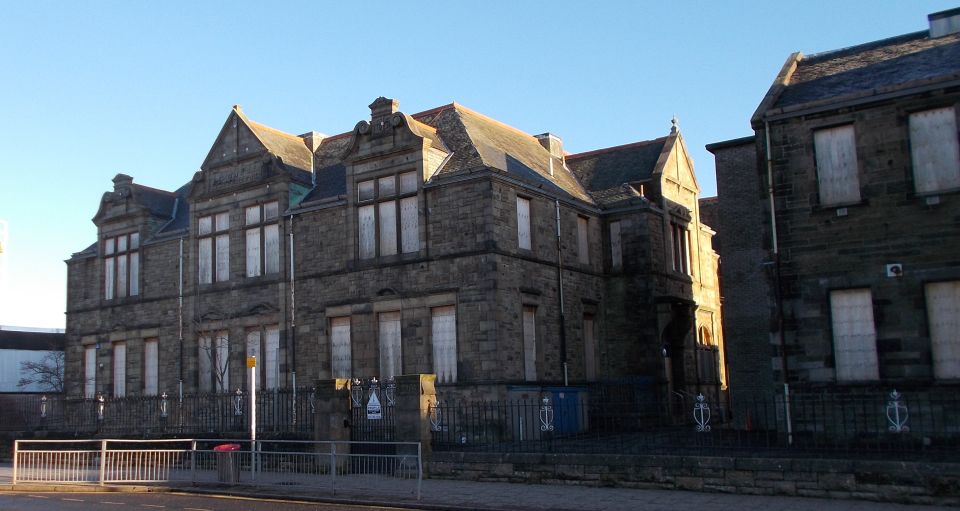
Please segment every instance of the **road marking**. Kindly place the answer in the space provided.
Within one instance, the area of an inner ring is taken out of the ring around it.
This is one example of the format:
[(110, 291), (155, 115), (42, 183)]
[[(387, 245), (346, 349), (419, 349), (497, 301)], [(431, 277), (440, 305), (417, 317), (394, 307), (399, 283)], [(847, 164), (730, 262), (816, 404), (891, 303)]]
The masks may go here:
[(82, 499), (64, 498), (62, 498), (60, 499), (64, 501), (79, 502), (84, 502), (84, 500)]
[(103, 501), (99, 502), (102, 504), (115, 505), (124, 505), (124, 503), (120, 502)]
[(49, 499), (49, 497), (48, 496), (34, 495), (28, 495), (29, 497), (43, 499)]
[(202, 508), (195, 508), (187, 507), (183, 509), (186, 511), (212, 511), (214, 510)]
[(155, 508), (166, 508), (166, 506), (162, 505), (143, 504), (141, 504), (142, 507)]

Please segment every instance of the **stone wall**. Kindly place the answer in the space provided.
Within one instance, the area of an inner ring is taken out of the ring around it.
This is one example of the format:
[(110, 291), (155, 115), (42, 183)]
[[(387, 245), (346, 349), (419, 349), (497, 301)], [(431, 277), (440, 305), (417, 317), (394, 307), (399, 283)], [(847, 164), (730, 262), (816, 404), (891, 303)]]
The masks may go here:
[(429, 478), (526, 483), (560, 484), (651, 489), (675, 489), (729, 493), (859, 499), (945, 505), (960, 505), (960, 463), (943, 463), (797, 458), (755, 458), (649, 455), (481, 453), (434, 452), (426, 467)]
[[(831, 384), (836, 382), (833, 339), (831, 333), (830, 291), (840, 289), (862, 288), (871, 290), (880, 379), (889, 385), (933, 382), (932, 357), (924, 291), (925, 283), (960, 279), (955, 255), (960, 248), (956, 221), (960, 213), (960, 197), (952, 190), (930, 196), (917, 194), (914, 187), (908, 123), (910, 112), (960, 102), (960, 92), (955, 87), (934, 99), (922, 96), (776, 121), (770, 127), (782, 276), (781, 284), (791, 380), (800, 383)], [(820, 205), (812, 131), (851, 122), (855, 129), (860, 201), (840, 207)], [(886, 264), (901, 263), (903, 271), (899, 277), (887, 276)]]

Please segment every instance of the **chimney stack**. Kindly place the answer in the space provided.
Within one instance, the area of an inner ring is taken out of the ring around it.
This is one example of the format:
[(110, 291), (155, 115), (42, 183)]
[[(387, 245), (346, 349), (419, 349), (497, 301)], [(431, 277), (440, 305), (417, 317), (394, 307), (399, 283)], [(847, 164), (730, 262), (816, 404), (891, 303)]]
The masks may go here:
[(130, 176), (125, 174), (119, 173), (113, 178), (114, 188), (114, 192), (119, 192), (124, 189), (128, 189), (133, 183), (133, 178)]
[(960, 7), (927, 15), (930, 28), (930, 38), (936, 38), (946, 36), (960, 32)]
[(535, 135), (535, 137), (541, 145), (543, 147), (553, 156), (562, 160), (564, 159), (564, 154), (562, 140), (554, 134), (548, 132), (539, 135)]

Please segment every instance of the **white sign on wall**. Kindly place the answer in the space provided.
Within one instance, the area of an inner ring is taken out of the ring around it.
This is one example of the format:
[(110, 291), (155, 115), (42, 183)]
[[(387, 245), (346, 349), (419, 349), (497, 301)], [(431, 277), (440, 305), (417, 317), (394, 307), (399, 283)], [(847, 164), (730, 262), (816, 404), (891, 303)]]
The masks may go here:
[(382, 419), (382, 411), (381, 404), (376, 392), (372, 391), (366, 408), (367, 414), (367, 419), (374, 420), (378, 420)]

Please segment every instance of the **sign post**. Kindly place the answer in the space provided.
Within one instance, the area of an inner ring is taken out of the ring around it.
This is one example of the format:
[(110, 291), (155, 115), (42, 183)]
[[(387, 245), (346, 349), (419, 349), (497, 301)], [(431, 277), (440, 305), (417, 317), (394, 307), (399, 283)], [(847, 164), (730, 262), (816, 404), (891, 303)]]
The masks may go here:
[(250, 384), (250, 412), (251, 416), (250, 423), (251, 447), (251, 479), (255, 481), (256, 477), (257, 460), (256, 455), (257, 448), (256, 435), (257, 418), (256, 407), (256, 356), (249, 356), (246, 360), (246, 364), (250, 372), (249, 378)]

